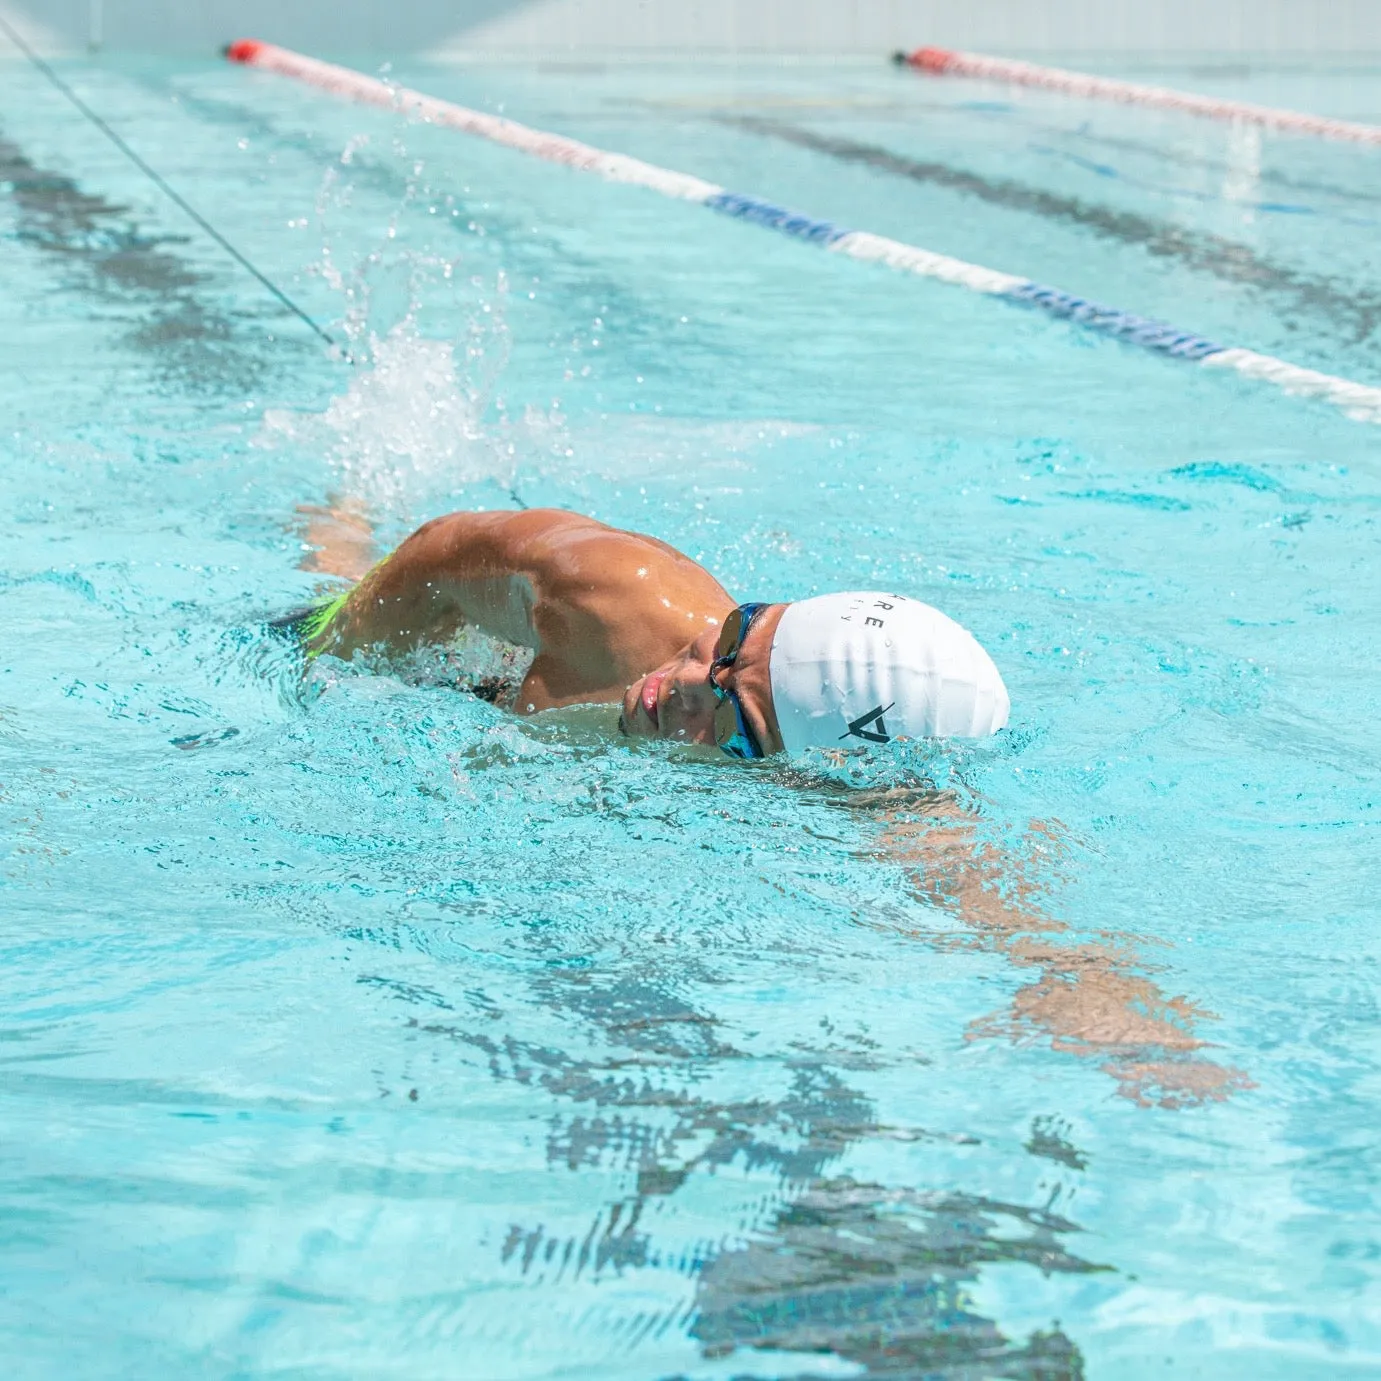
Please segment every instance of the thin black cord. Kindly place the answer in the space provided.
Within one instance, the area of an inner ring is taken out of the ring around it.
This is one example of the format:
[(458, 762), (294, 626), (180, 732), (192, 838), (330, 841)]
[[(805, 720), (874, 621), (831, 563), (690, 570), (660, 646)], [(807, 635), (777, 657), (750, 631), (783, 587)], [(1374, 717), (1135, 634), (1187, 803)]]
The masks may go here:
[(54, 86), (175, 204), (254, 277), (277, 299), (332, 348), (341, 351), (347, 361), (354, 362), (350, 354), (301, 307), (260, 270), (200, 213), (193, 207), (108, 124), (78, 96), (74, 90), (37, 54), (6, 19), (0, 13), (0, 27), (27, 58)]
[[(355, 358), (346, 350), (302, 308), (261, 271), (203, 216), (193, 207), (110, 126), (75, 93), (62, 79), (28, 44), (0, 13), (0, 28), (38, 70), (143, 173), (218, 244), (250, 273), (275, 297), (327, 344), (338, 351), (348, 363), (356, 363)], [(511, 485), (507, 492), (521, 510), (529, 508)]]

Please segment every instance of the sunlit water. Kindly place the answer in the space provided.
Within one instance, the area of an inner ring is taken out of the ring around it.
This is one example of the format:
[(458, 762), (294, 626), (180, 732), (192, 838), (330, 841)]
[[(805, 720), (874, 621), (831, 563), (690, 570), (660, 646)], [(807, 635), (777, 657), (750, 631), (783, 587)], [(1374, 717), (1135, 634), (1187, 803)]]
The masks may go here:
[[(220, 65), (67, 64), (85, 98), (356, 357), (343, 363), (184, 218), (30, 69), (0, 67), (0, 362), (0, 891), (5, 923), (0, 979), (0, 1333), (11, 1377), (525, 1378), (1318, 1377), (1381, 1375), (1377, 970), (1381, 432), (1224, 375), (1158, 359), (967, 293), (846, 261), (735, 222)], [(395, 71), (424, 89), (1333, 372), (1377, 383), (1381, 166), (1375, 152), (870, 68), (556, 68)], [(298, 505), (352, 504), (382, 551), (429, 515), (516, 502), (570, 506), (665, 538), (709, 565), (739, 597), (783, 599), (842, 586), (896, 587), (944, 607), (989, 646), (1013, 694), (1013, 728), (993, 743), (872, 761), (735, 767), (606, 739), (600, 715), (525, 723), (450, 687), (326, 666), (311, 678), (265, 621), (321, 591)], [(1158, 72), (1159, 79), (1363, 119), (1381, 118), (1381, 78), (1351, 74)]]

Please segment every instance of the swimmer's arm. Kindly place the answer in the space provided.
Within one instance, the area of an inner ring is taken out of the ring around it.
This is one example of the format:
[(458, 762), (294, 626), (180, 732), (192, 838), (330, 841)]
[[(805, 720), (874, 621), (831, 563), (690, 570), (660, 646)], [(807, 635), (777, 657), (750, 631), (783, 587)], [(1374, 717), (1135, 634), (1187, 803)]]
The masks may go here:
[(1055, 1048), (1097, 1059), (1127, 1097), (1176, 1107), (1220, 1099), (1251, 1083), (1242, 1073), (1200, 1056), (1207, 1043), (1198, 1034), (1199, 1025), (1214, 1015), (1184, 997), (1168, 997), (1151, 978), (1130, 937), (1109, 934), (1098, 940), (1064, 939), (1067, 924), (1045, 913), (1038, 876), (1052, 868), (1061, 845), (1050, 827), (1034, 826), (1029, 834), (1030, 860), (1018, 859), (979, 838), (976, 815), (948, 793), (928, 793), (908, 799), (887, 792), (863, 807), (881, 824), (881, 856), (907, 865), (917, 896), (960, 919), (981, 947), (1001, 953), (1015, 966), (1032, 972), (1030, 980), (1016, 992), (1009, 1009), (971, 1027), (970, 1040), (1003, 1035), (1015, 1041), (1042, 1032)]
[(348, 497), (331, 499), (324, 505), (303, 504), (296, 507), (297, 526), (304, 548), (298, 569), (358, 582), (377, 560), (372, 523), (366, 505)]
[(314, 638), (311, 650), (348, 658), (357, 648), (401, 652), (425, 644), (446, 642), (465, 624), (510, 643), (539, 648), (534, 622), (535, 590), (523, 536), (525, 530), (512, 520), (531, 516), (500, 513), (455, 513), (424, 524), (362, 579), (327, 626)]

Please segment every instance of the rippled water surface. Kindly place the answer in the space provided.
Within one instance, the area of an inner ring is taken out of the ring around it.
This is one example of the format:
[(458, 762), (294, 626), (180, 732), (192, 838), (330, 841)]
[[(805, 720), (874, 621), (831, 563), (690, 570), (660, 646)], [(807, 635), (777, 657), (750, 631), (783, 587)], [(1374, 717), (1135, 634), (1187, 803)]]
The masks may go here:
[[(1380, 432), (1334, 413), (937, 284), (901, 278), (716, 216), (222, 65), (64, 63), (82, 96), (355, 356), (337, 359), (27, 67), (0, 66), (0, 934), (0, 1330), (11, 1376), (535, 1379), (1323, 1377), (1381, 1375), (1377, 997)], [(867, 67), (556, 66), (398, 69), (424, 89), (1348, 377), (1381, 382), (1377, 153)], [(315, 552), (334, 506), (366, 556), (438, 512), (561, 504), (660, 535), (705, 562), (742, 598), (790, 598), (841, 586), (896, 587), (943, 606), (991, 648), (1014, 698), (1013, 728), (995, 742), (876, 761), (735, 767), (607, 740), (603, 715), (521, 723), (448, 686), (328, 666), (310, 678), (265, 621), (335, 584)], [(1159, 79), (1361, 119), (1381, 119), (1381, 77), (1349, 72), (1162, 71)]]

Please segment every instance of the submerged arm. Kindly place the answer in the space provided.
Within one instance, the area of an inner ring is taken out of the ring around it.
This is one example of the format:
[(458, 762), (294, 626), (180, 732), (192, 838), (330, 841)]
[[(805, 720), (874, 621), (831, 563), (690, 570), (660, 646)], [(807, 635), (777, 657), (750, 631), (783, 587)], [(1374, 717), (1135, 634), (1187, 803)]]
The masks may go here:
[(297, 506), (295, 526), (302, 542), (303, 554), (298, 564), (299, 569), (358, 582), (377, 559), (372, 521), (365, 503), (348, 496), (341, 497), (331, 496), (324, 505), (302, 504)]
[[(1111, 935), (1092, 941), (1061, 938), (1070, 927), (1042, 911), (1039, 883), (1021, 863), (980, 838), (974, 813), (965, 810), (951, 794), (931, 792), (905, 799), (872, 799), (870, 806), (885, 825), (880, 838), (883, 856), (908, 864), (918, 897), (962, 919), (980, 945), (1003, 954), (1014, 965), (1032, 971), (1032, 977), (1014, 996), (1010, 1008), (973, 1025), (969, 1039), (1003, 1036), (1015, 1041), (1039, 1032), (1056, 1048), (1100, 1060), (1123, 1094), (1139, 1102), (1179, 1107), (1223, 1098), (1250, 1083), (1243, 1074), (1199, 1055), (1208, 1043), (1197, 1034), (1198, 1026), (1215, 1015), (1185, 998), (1167, 996), (1150, 977), (1129, 936)], [(1052, 859), (1060, 847), (1048, 829), (1036, 827), (1029, 836), (1034, 856)]]

